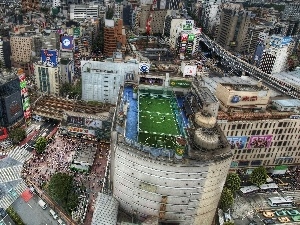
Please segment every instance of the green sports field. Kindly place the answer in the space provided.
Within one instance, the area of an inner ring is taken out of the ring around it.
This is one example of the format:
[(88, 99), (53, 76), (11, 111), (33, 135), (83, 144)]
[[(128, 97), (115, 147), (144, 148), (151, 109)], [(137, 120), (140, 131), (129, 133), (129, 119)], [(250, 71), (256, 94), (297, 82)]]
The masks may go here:
[(144, 95), (139, 97), (139, 130), (138, 141), (143, 144), (149, 146), (156, 147), (173, 148), (176, 135), (177, 136), (181, 134), (178, 128), (174, 113), (173, 113), (171, 100), (168, 98), (158, 97), (152, 97), (149, 95)]

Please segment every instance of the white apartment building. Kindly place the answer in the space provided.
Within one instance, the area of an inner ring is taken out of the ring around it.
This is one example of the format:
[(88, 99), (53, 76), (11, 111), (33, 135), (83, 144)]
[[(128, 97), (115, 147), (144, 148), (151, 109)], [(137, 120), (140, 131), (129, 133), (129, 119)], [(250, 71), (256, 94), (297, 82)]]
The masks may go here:
[(35, 63), (34, 66), (34, 71), (35, 81), (39, 91), (46, 94), (56, 95), (58, 96), (59, 95), (60, 81), (60, 67), (51, 67), (45, 66), (40, 63)]
[(105, 61), (106, 62), (96, 61), (81, 61), (82, 81), (82, 100), (89, 101), (94, 101), (107, 102), (113, 104), (115, 104), (117, 100), (120, 86), (123, 86), (126, 79), (126, 75), (131, 74), (136, 75), (139, 70), (139, 65), (138, 63)]
[(76, 5), (74, 4), (70, 5), (70, 19), (73, 20), (79, 19), (80, 20), (84, 20), (88, 18), (98, 18), (99, 14), (99, 5), (95, 4), (94, 3), (94, 2), (89, 3), (91, 4), (80, 5)]
[(259, 68), (265, 72), (271, 74), (279, 73), (286, 70), (287, 68), (287, 60), (291, 49), (293, 45), (292, 40), (290, 37), (285, 37), (273, 35), (270, 38), (270, 42), (268, 43), (269, 47), (269, 48), (265, 49), (262, 55), (261, 62), (260, 60)]

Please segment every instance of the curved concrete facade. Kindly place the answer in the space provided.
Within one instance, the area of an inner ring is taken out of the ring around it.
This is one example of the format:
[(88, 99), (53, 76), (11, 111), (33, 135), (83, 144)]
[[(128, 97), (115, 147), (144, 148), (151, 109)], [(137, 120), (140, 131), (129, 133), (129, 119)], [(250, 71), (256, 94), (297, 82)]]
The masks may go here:
[(211, 225), (213, 220), (218, 203), (230, 164), (231, 157), (219, 162), (211, 162), (195, 164), (169, 164), (165, 161), (154, 160), (144, 156), (140, 152), (122, 144), (118, 144), (114, 149), (114, 165), (113, 188), (114, 197), (119, 201), (122, 208), (131, 213), (136, 213), (138, 217), (145, 218), (150, 215), (159, 217), (161, 221), (175, 221), (185, 225)]

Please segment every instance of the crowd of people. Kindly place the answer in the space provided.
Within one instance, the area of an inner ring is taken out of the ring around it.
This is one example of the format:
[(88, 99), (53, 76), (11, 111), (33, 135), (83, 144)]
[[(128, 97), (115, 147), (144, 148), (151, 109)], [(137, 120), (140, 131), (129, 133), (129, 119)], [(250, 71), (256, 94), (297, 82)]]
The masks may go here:
[[(89, 224), (89, 220), (91, 222), (94, 205), (98, 192), (101, 191), (103, 179), (105, 172), (107, 157), (109, 153), (109, 145), (86, 140), (57, 135), (57, 136), (52, 142), (48, 144), (44, 152), (40, 154), (34, 153), (32, 158), (23, 165), (22, 177), (29, 183), (33, 184), (42, 190), (44, 184), (50, 181), (52, 175), (58, 172), (66, 173), (74, 177), (75, 184), (78, 189), (79, 193), (87, 196), (89, 205), (87, 207), (86, 222), (83, 224)], [(84, 173), (76, 171), (70, 169), (70, 166), (77, 151), (78, 151), (88, 145), (92, 146), (97, 149), (93, 165), (88, 173)]]

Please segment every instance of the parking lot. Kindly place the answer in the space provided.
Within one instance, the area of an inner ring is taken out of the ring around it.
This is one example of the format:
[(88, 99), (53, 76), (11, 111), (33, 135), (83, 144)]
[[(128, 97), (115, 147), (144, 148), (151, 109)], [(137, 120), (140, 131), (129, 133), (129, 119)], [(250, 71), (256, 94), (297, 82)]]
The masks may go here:
[(39, 197), (35, 195), (27, 202), (25, 202), (22, 197), (20, 197), (11, 205), (14, 209), (20, 216), (24, 222), (25, 224), (32, 225), (46, 225), (44, 224), (51, 225), (56, 225), (57, 221), (49, 214), (49, 206), (48, 208), (44, 210), (38, 205)]

